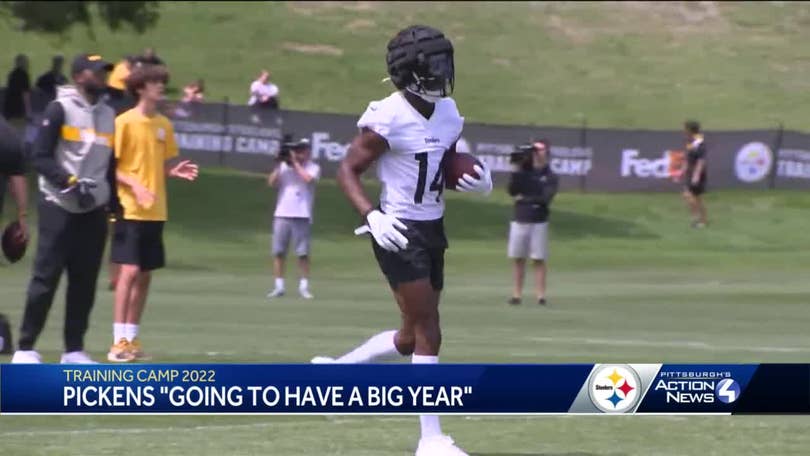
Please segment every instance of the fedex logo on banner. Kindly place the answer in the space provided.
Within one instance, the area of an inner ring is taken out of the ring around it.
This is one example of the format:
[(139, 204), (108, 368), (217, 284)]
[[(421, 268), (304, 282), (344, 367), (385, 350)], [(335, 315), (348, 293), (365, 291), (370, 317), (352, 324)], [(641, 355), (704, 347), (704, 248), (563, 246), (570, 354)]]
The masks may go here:
[(672, 169), (675, 163), (674, 157), (675, 153), (668, 150), (663, 153), (660, 158), (651, 159), (639, 157), (641, 151), (634, 149), (623, 149), (620, 167), (622, 177), (657, 178), (663, 179), (672, 177), (676, 170)]

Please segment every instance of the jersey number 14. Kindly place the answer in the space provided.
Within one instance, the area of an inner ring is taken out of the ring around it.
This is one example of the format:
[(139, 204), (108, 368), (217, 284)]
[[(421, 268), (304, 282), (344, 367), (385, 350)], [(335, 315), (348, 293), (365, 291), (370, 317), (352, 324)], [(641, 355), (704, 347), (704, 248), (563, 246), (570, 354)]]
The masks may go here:
[[(417, 184), (414, 196), (414, 204), (422, 204), (425, 189), (428, 164), (428, 153), (425, 152), (414, 154), (414, 159), (419, 162), (419, 167)], [(443, 163), (441, 163), (429, 187), (430, 192), (438, 192), (436, 196), (436, 202), (440, 201), (444, 186)]]

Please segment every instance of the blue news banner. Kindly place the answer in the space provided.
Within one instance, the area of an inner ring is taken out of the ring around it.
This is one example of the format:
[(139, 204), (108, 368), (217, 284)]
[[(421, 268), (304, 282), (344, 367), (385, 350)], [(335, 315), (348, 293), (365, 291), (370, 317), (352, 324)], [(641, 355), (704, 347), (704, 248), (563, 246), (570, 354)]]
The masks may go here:
[(476, 365), (455, 364), (433, 365), (268, 365), (220, 364), (45, 365), (4, 365), (0, 365), (0, 414), (423, 414), (616, 414), (722, 414), (757, 413), (794, 414), (810, 412), (810, 364), (688, 365), (648, 364)]

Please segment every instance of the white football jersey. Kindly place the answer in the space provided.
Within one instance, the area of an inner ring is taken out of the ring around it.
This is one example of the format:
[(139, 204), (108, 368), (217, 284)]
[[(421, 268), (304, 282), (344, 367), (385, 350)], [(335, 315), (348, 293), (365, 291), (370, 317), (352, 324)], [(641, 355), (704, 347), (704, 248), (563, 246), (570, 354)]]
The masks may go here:
[(389, 148), (378, 160), (377, 173), (382, 186), (380, 201), (382, 211), (398, 218), (412, 220), (434, 220), (443, 217), (444, 203), (442, 196), (444, 188), (444, 178), (442, 174), (441, 161), (445, 153), (459, 137), (462, 131), (464, 119), (460, 115), (453, 99), (443, 98), (436, 102), (434, 111), (429, 120), (423, 116), (397, 91), (384, 99), (371, 102), (357, 124), (358, 128), (369, 128), (387, 140)]

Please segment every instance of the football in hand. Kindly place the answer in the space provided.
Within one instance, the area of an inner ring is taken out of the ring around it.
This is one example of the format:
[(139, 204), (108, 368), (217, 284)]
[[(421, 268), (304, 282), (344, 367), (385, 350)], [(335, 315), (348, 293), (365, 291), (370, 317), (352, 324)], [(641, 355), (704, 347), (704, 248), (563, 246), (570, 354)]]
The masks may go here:
[(27, 240), (21, 238), (22, 229), (21, 225), (16, 221), (15, 221), (8, 224), (4, 230), (2, 236), (2, 250), (4, 255), (9, 262), (14, 263), (20, 260), (25, 254), (27, 246)]
[(463, 153), (451, 152), (445, 158), (444, 170), (445, 182), (445, 188), (455, 190), (458, 182), (464, 174), (468, 174), (475, 178), (480, 178), (474, 169), (475, 164), (483, 167), (481, 162), (472, 155), (467, 153)]

